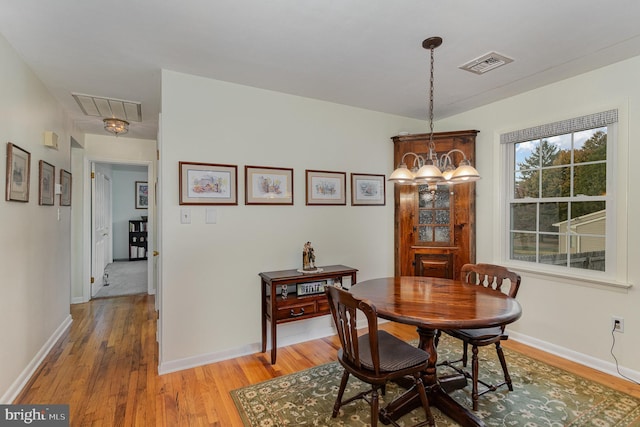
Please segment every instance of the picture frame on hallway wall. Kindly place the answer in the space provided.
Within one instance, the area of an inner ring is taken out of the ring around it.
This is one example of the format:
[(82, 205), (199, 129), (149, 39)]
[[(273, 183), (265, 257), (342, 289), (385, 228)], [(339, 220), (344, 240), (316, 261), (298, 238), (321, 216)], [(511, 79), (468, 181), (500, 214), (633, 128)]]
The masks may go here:
[(306, 170), (306, 205), (346, 205), (346, 173), (342, 172), (313, 170)]
[(191, 162), (179, 162), (179, 205), (237, 205), (237, 165), (231, 165)]
[(8, 141), (7, 145), (6, 180), (6, 186), (5, 197), (7, 201), (28, 202), (29, 198), (30, 170), (30, 162), (31, 156), (29, 152)]
[(148, 186), (148, 182), (144, 181), (135, 181), (135, 209), (148, 209), (148, 197), (149, 193)]
[(351, 173), (351, 206), (384, 206), (386, 202), (385, 175), (373, 174), (361, 174)]
[(261, 166), (245, 166), (245, 205), (293, 205), (293, 168), (281, 168)]
[(60, 169), (60, 181), (61, 189), (60, 198), (59, 202), (60, 206), (71, 206), (71, 198), (72, 178), (72, 174), (64, 169)]
[(39, 160), (39, 205), (46, 206), (50, 206), (54, 205), (55, 170), (55, 166), (44, 161), (45, 160)]

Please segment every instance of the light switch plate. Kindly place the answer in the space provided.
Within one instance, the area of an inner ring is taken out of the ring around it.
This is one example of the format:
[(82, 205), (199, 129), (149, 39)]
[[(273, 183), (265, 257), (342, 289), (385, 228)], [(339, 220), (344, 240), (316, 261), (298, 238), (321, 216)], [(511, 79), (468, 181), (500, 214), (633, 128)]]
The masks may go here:
[(206, 208), (206, 216), (205, 220), (206, 224), (216, 224), (217, 222), (217, 209), (213, 208)]
[(190, 224), (191, 222), (191, 210), (188, 208), (181, 208), (181, 213), (180, 220), (181, 224)]

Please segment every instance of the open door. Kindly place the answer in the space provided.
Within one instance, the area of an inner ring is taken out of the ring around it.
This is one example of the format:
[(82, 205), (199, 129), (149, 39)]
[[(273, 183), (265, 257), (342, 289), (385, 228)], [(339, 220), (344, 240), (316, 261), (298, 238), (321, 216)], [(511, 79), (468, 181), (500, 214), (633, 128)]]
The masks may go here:
[(92, 212), (91, 216), (92, 226), (92, 264), (91, 275), (92, 279), (91, 294), (92, 298), (104, 284), (104, 274), (105, 268), (112, 260), (112, 254), (111, 225), (112, 221), (111, 182), (110, 178), (102, 172), (96, 166), (92, 161), (91, 166), (91, 200)]

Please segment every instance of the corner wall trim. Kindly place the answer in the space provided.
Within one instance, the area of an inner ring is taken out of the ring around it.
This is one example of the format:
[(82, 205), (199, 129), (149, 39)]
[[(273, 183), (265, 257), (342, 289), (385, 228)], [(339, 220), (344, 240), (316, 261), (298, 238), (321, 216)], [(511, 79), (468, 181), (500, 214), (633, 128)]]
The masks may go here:
[(60, 338), (69, 328), (72, 322), (72, 316), (69, 314), (58, 327), (44, 344), (31, 361), (11, 385), (5, 394), (0, 399), (0, 404), (12, 404), (33, 375), (39, 367), (42, 362)]

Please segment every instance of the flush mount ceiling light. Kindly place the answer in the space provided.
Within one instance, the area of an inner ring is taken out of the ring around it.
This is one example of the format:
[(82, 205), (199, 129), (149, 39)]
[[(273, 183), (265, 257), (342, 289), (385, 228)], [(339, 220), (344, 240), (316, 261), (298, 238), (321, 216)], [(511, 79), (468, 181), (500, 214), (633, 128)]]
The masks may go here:
[[(434, 49), (442, 45), (442, 37), (430, 37), (422, 42), (423, 48), (430, 50), (430, 80), (429, 103), (429, 122), (430, 126), (429, 145), (429, 152), (427, 158), (412, 152), (408, 152), (402, 156), (400, 165), (393, 172), (387, 180), (401, 184), (427, 184), (430, 191), (435, 192), (438, 184), (453, 184), (476, 181), (480, 179), (478, 171), (474, 168), (461, 150), (457, 149), (452, 149), (438, 158), (433, 140), (434, 128), (433, 124), (434, 74)], [(453, 161), (453, 153), (461, 153), (463, 158), (456, 168)], [(412, 155), (414, 159), (412, 170), (408, 169), (405, 159), (407, 155)]]
[(104, 129), (109, 132), (115, 134), (116, 137), (121, 134), (125, 134), (128, 132), (129, 122), (120, 119), (114, 118), (103, 118), (104, 125)]

